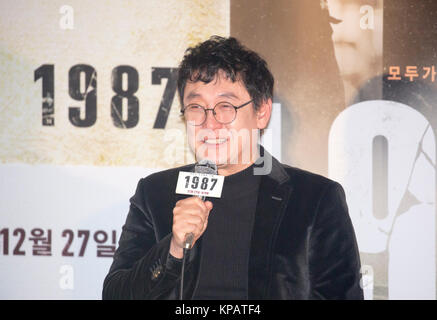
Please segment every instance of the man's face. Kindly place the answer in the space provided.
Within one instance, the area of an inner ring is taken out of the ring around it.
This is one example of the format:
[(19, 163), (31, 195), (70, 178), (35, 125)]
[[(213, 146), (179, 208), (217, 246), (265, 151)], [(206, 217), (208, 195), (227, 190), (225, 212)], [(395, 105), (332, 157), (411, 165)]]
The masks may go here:
[[(196, 155), (196, 160), (208, 159), (217, 164), (219, 174), (226, 175), (238, 172), (251, 165), (257, 158), (258, 131), (267, 126), (271, 110), (271, 101), (262, 104), (259, 110), (255, 111), (252, 103), (238, 109), (235, 120), (228, 124), (223, 124), (217, 121), (213, 115), (212, 111), (207, 111), (206, 121), (201, 125), (194, 126), (187, 123), (187, 133), (190, 147)], [(239, 106), (251, 100), (251, 98), (244, 85), (241, 81), (232, 82), (220, 72), (214, 80), (208, 83), (200, 81), (186, 83), (183, 100), (184, 106), (195, 104), (208, 109), (213, 108), (220, 102), (227, 102), (235, 106)]]

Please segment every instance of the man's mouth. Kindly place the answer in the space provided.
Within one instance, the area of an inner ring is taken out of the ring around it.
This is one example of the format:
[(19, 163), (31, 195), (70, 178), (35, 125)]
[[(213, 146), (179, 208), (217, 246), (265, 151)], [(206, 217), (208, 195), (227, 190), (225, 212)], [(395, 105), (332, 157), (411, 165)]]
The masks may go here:
[(214, 139), (208, 138), (206, 140), (205, 138), (202, 142), (208, 145), (220, 145), (226, 143), (226, 141), (229, 139), (225, 138), (218, 138)]

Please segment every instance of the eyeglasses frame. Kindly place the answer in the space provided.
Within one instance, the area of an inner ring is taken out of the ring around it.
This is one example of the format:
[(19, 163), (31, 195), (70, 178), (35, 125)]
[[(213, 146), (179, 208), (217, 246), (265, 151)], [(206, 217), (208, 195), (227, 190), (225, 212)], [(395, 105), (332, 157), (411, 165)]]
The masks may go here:
[[(193, 104), (201, 107), (204, 111), (205, 117), (204, 121), (200, 124), (194, 125), (192, 126), (200, 126), (204, 124), (207, 119), (207, 111), (212, 111), (215, 120), (221, 124), (225, 124), (224, 125), (232, 123), (236, 118), (238, 109), (242, 108), (247, 105), (248, 105), (253, 102), (253, 98), (247, 102), (239, 106), (236, 106), (231, 103), (227, 102), (230, 105), (235, 108), (235, 116), (233, 120), (229, 122), (223, 123), (217, 120), (216, 115), (215, 109), (219, 104), (224, 102), (219, 102), (212, 108), (206, 108), (198, 104)], [(181, 115), (184, 115), (185, 110), (192, 105), (187, 105), (189, 106), (184, 106), (181, 110)]]

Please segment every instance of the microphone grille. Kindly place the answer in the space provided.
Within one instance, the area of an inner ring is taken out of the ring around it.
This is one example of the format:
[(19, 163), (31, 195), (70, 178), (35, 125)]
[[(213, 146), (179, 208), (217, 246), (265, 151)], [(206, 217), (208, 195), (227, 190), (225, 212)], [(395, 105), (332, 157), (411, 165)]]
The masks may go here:
[(217, 174), (217, 165), (213, 162), (212, 161), (207, 159), (204, 159), (200, 161), (195, 165), (195, 171), (196, 173), (213, 174)]

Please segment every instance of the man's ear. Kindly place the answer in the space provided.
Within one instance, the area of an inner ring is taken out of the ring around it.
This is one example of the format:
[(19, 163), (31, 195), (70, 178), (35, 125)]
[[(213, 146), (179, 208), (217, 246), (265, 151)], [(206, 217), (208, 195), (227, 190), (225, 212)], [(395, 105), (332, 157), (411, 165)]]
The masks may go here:
[(267, 99), (262, 101), (257, 111), (256, 110), (257, 124), (258, 129), (262, 129), (266, 128), (269, 122), (271, 116), (272, 108), (272, 101), (271, 99)]

